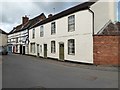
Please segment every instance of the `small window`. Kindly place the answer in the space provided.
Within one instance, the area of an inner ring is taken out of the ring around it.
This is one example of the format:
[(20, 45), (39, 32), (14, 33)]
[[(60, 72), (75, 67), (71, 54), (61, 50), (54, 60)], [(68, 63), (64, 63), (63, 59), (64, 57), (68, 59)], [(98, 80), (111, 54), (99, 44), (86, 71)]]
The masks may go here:
[(32, 37), (34, 40), (35, 36), (35, 29), (33, 29), (32, 32)]
[(52, 24), (51, 22), (51, 35), (55, 34), (56, 32), (56, 26), (54, 21)]
[(56, 52), (55, 45), (55, 41), (51, 41), (51, 53), (55, 53)]
[(71, 15), (73, 16), (69, 16), (68, 19), (68, 32), (76, 31), (75, 30), (75, 15)]
[(40, 28), (40, 37), (43, 37), (44, 35), (44, 27), (42, 25)]
[(70, 39), (69, 41), (68, 39), (68, 54), (70, 55), (74, 55), (75, 53), (75, 40), (74, 39)]

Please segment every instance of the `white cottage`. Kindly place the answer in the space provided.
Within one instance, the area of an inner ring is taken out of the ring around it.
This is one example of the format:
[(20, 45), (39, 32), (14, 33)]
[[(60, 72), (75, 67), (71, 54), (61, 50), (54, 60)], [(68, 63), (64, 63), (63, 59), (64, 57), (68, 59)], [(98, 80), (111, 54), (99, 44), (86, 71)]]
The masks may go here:
[[(100, 2), (103, 0), (93, 0), (96, 2), (85, 2), (76, 6), (61, 12), (55, 15), (51, 15), (46, 19), (37, 24), (30, 28), (29, 33), (29, 41), (30, 39), (29, 48), (29, 54), (32, 55), (33, 55), (46, 58), (52, 58), (60, 60), (65, 60), (79, 62), (85, 63), (89, 63), (93, 64), (93, 35), (98, 34), (101, 30), (102, 32), (103, 27), (110, 22), (114, 22), (116, 20), (115, 9), (115, 2)], [(112, 0), (107, 0), (110, 1)]]

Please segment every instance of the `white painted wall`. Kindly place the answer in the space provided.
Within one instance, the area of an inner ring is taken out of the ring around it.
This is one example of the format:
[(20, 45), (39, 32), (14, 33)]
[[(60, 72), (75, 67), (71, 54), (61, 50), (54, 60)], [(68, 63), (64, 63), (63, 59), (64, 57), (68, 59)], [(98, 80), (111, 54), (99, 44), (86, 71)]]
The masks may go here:
[(107, 0), (107, 2), (103, 0), (100, 0), (91, 6), (91, 10), (94, 12), (95, 16), (94, 19), (95, 17), (95, 22), (94, 26), (95, 30), (95, 34), (97, 34), (110, 19), (113, 23), (114, 22), (117, 20), (116, 15), (117, 17), (116, 13), (117, 15), (116, 11), (117, 9), (116, 8), (116, 4), (115, 0)]
[[(40, 26), (35, 28), (35, 39), (32, 39), (32, 30), (33, 29), (29, 30), (29, 38), (31, 44), (31, 42), (35, 42), (37, 47), (37, 45), (37, 44), (42, 45), (42, 52), (43, 50), (43, 44), (47, 44), (48, 48), (48, 49), (47, 53), (48, 57), (55, 58), (59, 59), (59, 42), (64, 42), (64, 50), (65, 60), (67, 60), (79, 62), (89, 63), (93, 63), (93, 45), (92, 28), (92, 13), (89, 12), (89, 10), (86, 10), (78, 12), (71, 14), (71, 15), (75, 15), (75, 31), (71, 32), (68, 32), (68, 16), (71, 16), (69, 15), (61, 18), (56, 20), (55, 19), (56, 25), (56, 33), (55, 35), (51, 35), (51, 22), (48, 23), (43, 25), (44, 27), (44, 37), (40, 37)], [(68, 39), (75, 39), (75, 55), (68, 55)], [(56, 53), (54, 54), (51, 53), (51, 41), (54, 40), (56, 41)], [(36, 53), (30, 53), (31, 55), (37, 55), (37, 52)], [(43, 53), (45, 52), (43, 52), (39, 55), (43, 57)], [(29, 52), (30, 52), (30, 44), (29, 46)], [(37, 48), (36, 47), (36, 52), (37, 50)]]

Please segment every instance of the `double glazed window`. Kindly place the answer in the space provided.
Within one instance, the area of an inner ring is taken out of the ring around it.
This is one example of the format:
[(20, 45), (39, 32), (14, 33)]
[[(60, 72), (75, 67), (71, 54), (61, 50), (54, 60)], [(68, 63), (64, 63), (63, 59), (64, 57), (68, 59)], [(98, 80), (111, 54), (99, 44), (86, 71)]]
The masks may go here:
[(52, 24), (51, 22), (51, 35), (55, 34), (56, 32), (56, 26), (54, 21)]
[(51, 53), (55, 53), (56, 52), (55, 45), (55, 41), (51, 41)]
[(75, 30), (75, 15), (71, 15), (73, 16), (69, 16), (68, 19), (68, 32), (76, 31)]
[(35, 29), (33, 29), (32, 32), (32, 37), (34, 40), (35, 36)]
[(44, 35), (44, 27), (42, 25), (40, 28), (40, 37), (43, 37)]
[(68, 39), (68, 54), (70, 55), (74, 55), (75, 53), (75, 40), (74, 39), (70, 39), (69, 41)]

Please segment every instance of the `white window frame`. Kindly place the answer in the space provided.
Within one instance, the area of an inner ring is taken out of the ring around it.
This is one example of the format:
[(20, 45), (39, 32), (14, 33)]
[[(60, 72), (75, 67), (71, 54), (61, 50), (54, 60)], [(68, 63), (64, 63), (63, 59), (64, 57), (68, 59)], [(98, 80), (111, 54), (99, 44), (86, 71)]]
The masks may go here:
[(71, 55), (75, 55), (75, 39), (69, 39), (68, 42), (68, 54)]
[(55, 53), (56, 51), (56, 45), (55, 41), (51, 41), (51, 53)]
[(40, 53), (42, 53), (42, 45), (40, 45)]
[(31, 53), (35, 53), (35, 43), (31, 43), (30, 46), (31, 44)]
[(68, 32), (76, 31), (75, 30), (75, 15), (72, 15), (68, 17)]
[(33, 28), (32, 31), (32, 37), (34, 40), (35, 36), (35, 28)]
[(43, 37), (44, 35), (44, 26), (40, 26), (40, 37)]
[(51, 35), (54, 35), (56, 32), (56, 22), (52, 22), (51, 25)]

